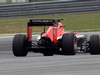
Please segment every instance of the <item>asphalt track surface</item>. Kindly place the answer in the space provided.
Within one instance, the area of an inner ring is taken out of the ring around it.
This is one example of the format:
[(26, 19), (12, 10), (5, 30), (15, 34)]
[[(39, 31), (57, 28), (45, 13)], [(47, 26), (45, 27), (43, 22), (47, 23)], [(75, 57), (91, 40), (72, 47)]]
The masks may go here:
[[(100, 55), (91, 55), (88, 53), (77, 53), (77, 55), (73, 56), (56, 55), (48, 57), (44, 57), (42, 54), (38, 53), (29, 52), (27, 56), (25, 57), (17, 57), (13, 56), (12, 49), (12, 39), (14, 38), (10, 37), (6, 37), (8, 38), (0, 38), (0, 75), (100, 75)], [(87, 32), (89, 38), (90, 34), (100, 34), (100, 32), (96, 32), (98, 33), (88, 33)], [(86, 34), (87, 33), (82, 33), (82, 34)]]

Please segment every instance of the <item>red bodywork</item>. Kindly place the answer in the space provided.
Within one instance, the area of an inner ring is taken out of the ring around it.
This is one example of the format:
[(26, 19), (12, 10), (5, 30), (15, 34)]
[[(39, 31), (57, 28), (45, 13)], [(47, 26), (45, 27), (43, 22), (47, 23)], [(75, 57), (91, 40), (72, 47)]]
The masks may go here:
[[(44, 33), (44, 32), (40, 34), (42, 35), (38, 37), (40, 37), (45, 36), (50, 38), (52, 42), (53, 40), (56, 45), (57, 43), (58, 38), (62, 37), (63, 34), (68, 33), (72, 33), (70, 32), (64, 32), (66, 31), (62, 28), (64, 27), (59, 21), (58, 26), (59, 27), (50, 26), (48, 30)], [(28, 27), (28, 40), (31, 41), (32, 39), (32, 26)], [(82, 36), (84, 35), (78, 35), (77, 32), (75, 32), (73, 33), (77, 36), (75, 37)]]
[(55, 43), (56, 45), (57, 43), (57, 38), (61, 37), (64, 33), (71, 33), (69, 32), (65, 32), (63, 28), (64, 26), (63, 27), (61, 23), (58, 23), (58, 27), (55, 27), (51, 26), (43, 36), (46, 36), (50, 38), (52, 42), (53, 40)]

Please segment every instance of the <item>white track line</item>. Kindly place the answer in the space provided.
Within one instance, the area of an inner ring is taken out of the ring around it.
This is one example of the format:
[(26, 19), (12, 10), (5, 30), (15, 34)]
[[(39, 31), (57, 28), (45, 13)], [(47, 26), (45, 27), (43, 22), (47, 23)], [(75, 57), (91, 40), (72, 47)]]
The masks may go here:
[(15, 36), (2, 36), (4, 37), (0, 37), (1, 38), (13, 38)]
[[(13, 38), (15, 36), (1, 36), (0, 38)], [(34, 37), (35, 36), (39, 36), (37, 35), (31, 35)]]

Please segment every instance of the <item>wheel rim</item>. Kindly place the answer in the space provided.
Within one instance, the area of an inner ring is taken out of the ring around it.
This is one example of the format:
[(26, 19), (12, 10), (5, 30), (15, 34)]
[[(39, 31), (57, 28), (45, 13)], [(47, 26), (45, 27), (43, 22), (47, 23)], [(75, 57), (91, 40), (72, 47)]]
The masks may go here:
[(77, 40), (75, 36), (74, 43), (74, 49), (76, 52), (77, 48)]

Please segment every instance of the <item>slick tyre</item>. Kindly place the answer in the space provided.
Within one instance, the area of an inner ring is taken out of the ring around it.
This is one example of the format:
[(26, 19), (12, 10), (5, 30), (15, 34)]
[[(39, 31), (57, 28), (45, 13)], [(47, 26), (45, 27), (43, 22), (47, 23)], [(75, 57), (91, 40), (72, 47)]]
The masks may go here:
[(26, 43), (27, 43), (26, 39), (26, 35), (20, 34), (18, 34), (14, 36), (13, 42), (12, 46), (13, 45), (12, 47), (13, 53), (15, 56), (26, 56), (28, 52), (26, 49)]
[(100, 42), (99, 43), (100, 40), (99, 35), (92, 35), (90, 38), (90, 51), (91, 55), (93, 55), (100, 54), (100, 46), (99, 48), (100, 44), (99, 46)]
[(75, 37), (75, 34), (73, 33), (67, 33), (63, 35), (62, 38), (62, 53), (65, 55), (75, 55), (76, 53), (77, 45), (77, 41)]

